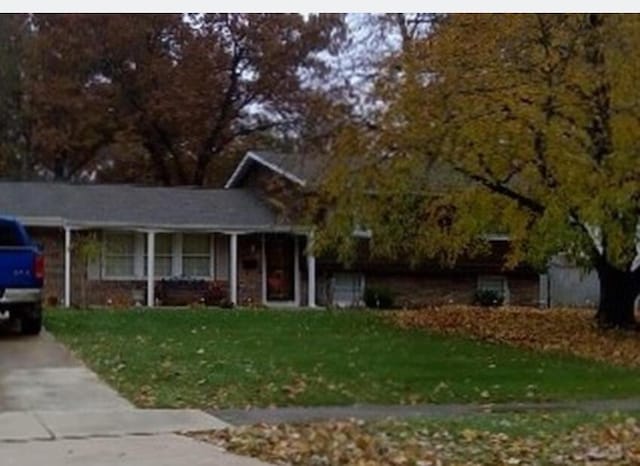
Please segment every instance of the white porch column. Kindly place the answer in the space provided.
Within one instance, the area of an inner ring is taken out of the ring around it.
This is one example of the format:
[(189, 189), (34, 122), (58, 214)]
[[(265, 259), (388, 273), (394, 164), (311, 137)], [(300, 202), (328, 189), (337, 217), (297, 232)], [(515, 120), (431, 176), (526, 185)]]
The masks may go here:
[(312, 233), (308, 235), (307, 252), (307, 260), (308, 282), (308, 306), (312, 308), (316, 306), (316, 262), (315, 257), (313, 254), (313, 235)]
[(237, 270), (238, 260), (237, 241), (238, 237), (237, 233), (232, 233), (230, 236), (230, 275), (229, 279), (230, 293), (230, 300), (232, 304), (236, 305), (238, 300), (237, 297), (238, 278), (237, 276), (238, 272)]
[(64, 306), (68, 309), (71, 305), (71, 229), (65, 225), (64, 230), (65, 235), (64, 238)]
[(155, 291), (154, 287), (155, 273), (155, 232), (150, 230), (147, 234), (147, 306), (152, 308), (155, 304)]

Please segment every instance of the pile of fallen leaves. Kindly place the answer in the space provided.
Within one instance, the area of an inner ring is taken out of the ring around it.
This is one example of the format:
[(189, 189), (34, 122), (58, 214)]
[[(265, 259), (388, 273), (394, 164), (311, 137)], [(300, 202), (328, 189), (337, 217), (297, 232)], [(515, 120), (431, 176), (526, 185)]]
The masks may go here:
[(342, 465), (347, 466), (400, 465), (431, 466), (440, 465), (534, 465), (543, 464), (564, 465), (640, 465), (640, 425), (633, 417), (603, 426), (581, 427), (572, 432), (561, 434), (540, 432), (535, 435), (516, 436), (500, 432), (490, 432), (470, 429), (448, 430), (421, 428), (417, 429), (404, 422), (389, 422), (368, 424), (361, 421), (328, 422), (292, 425), (288, 424), (241, 427), (206, 433), (195, 434), (196, 438), (207, 441), (234, 453), (255, 457), (276, 464), (319, 466)]
[(597, 360), (630, 367), (640, 367), (640, 333), (599, 329), (595, 324), (594, 311), (581, 309), (564, 309), (542, 310), (522, 307), (482, 308), (466, 306), (445, 306), (421, 310), (399, 311), (390, 314), (390, 318), (395, 324), (405, 328), (427, 329), (439, 333), (465, 335), (481, 340), (546, 351), (559, 351)]

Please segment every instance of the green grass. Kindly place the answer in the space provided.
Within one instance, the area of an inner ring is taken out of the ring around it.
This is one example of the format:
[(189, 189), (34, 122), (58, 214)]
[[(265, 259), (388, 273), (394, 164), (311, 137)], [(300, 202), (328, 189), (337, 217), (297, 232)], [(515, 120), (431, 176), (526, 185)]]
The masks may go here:
[[(589, 464), (610, 465), (637, 464), (637, 445), (640, 440), (637, 420), (639, 412), (617, 413), (551, 412), (553, 413), (489, 414), (467, 416), (450, 420), (416, 419), (407, 422), (397, 421), (386, 421), (364, 425), (365, 431), (378, 438), (389, 438), (398, 450), (406, 452), (417, 460), (423, 455), (433, 451), (436, 445), (443, 464), (466, 464), (489, 465), (519, 464), (556, 466), (560, 464), (584, 465)], [(590, 454), (601, 455), (594, 462), (587, 460)], [(424, 450), (416, 453), (415, 444), (423, 446)]]
[[(420, 431), (425, 429), (431, 431), (448, 431), (457, 433), (470, 429), (490, 433), (506, 433), (514, 437), (545, 438), (551, 436), (557, 436), (573, 432), (579, 428), (598, 428), (609, 424), (622, 422), (631, 417), (640, 418), (640, 412), (632, 411), (623, 413), (613, 412), (594, 413), (573, 411), (510, 413), (491, 413), (467, 415), (449, 419), (413, 418), (402, 423), (404, 428), (401, 433)], [(395, 423), (390, 421), (382, 421), (373, 424), (376, 429), (382, 429), (386, 426)], [(389, 434), (393, 436), (393, 430), (389, 430)]]
[(461, 338), (431, 335), (421, 331), (407, 331), (392, 327), (376, 314), (366, 312), (209, 310), (47, 311), (45, 325), (115, 388), (141, 406), (174, 407), (243, 407), (249, 405), (329, 405), (359, 403), (451, 402), (609, 398), (640, 396), (640, 371), (622, 368), (561, 355), (536, 353), (504, 346), (476, 342)]

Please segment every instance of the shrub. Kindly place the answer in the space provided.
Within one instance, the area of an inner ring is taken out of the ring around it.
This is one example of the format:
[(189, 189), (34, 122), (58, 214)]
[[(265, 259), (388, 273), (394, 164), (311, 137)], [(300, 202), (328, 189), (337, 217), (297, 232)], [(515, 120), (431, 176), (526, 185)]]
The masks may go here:
[(476, 291), (474, 299), (475, 304), (486, 307), (493, 306), (501, 306), (504, 302), (504, 298), (503, 294), (495, 290), (485, 289), (480, 289)]
[(208, 288), (204, 294), (204, 301), (206, 305), (211, 306), (219, 306), (223, 307), (228, 301), (227, 291), (225, 286), (219, 282), (213, 281), (208, 284)]
[(388, 288), (384, 287), (378, 287), (374, 286), (372, 287), (367, 287), (364, 292), (364, 302), (368, 308), (383, 309), (389, 309), (393, 307), (394, 299), (392, 292)]

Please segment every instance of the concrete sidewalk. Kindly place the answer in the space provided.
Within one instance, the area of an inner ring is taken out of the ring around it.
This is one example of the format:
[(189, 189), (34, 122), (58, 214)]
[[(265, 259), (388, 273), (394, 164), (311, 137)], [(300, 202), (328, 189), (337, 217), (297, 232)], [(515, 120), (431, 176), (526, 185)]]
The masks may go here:
[(268, 466), (267, 464), (251, 458), (229, 454), (211, 445), (182, 436), (171, 434), (163, 435), (91, 438), (48, 441), (12, 442), (0, 443), (0, 457), (2, 466), (173, 466)]
[(270, 466), (257, 460), (228, 453), (214, 446), (176, 433), (224, 428), (226, 424), (212, 416), (196, 410), (126, 410), (11, 412), (0, 413), (0, 457), (2, 466), (187, 466)]
[(284, 423), (294, 423), (335, 420), (344, 420), (352, 418), (366, 420), (381, 420), (387, 418), (404, 419), (413, 417), (436, 418), (448, 418), (487, 413), (512, 413), (562, 411), (576, 411), (592, 413), (617, 411), (624, 412), (640, 412), (640, 399), (635, 399), (544, 402), (517, 402), (493, 404), (433, 404), (411, 405), (368, 405), (265, 408), (210, 410), (210, 414), (233, 425), (249, 425), (261, 423), (271, 424)]
[(219, 429), (227, 427), (227, 424), (214, 417), (197, 410), (129, 410), (35, 411), (5, 412), (0, 414), (0, 442), (7, 441), (50, 440), (73, 438), (84, 438), (109, 436), (150, 435)]

